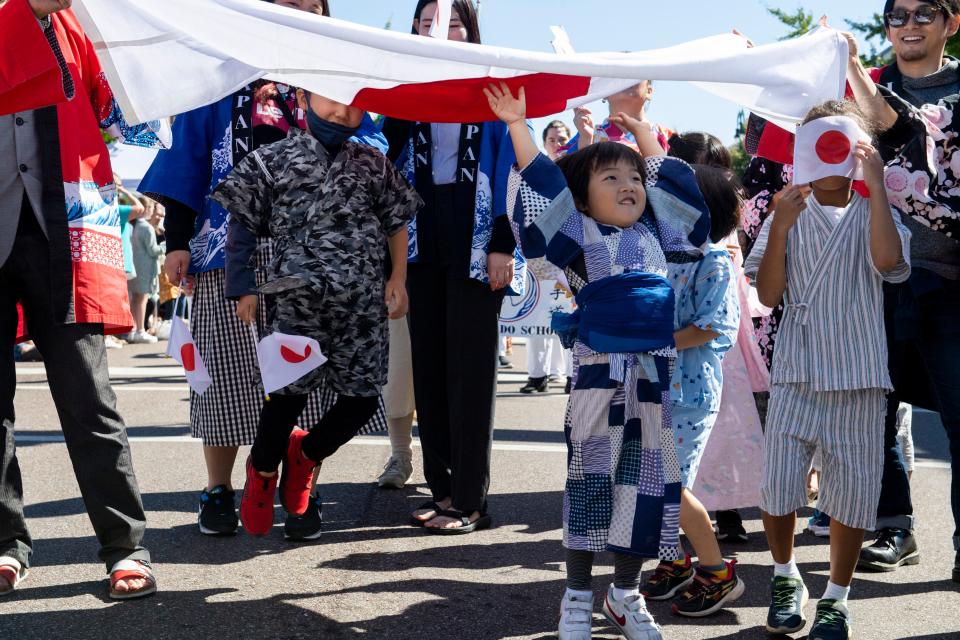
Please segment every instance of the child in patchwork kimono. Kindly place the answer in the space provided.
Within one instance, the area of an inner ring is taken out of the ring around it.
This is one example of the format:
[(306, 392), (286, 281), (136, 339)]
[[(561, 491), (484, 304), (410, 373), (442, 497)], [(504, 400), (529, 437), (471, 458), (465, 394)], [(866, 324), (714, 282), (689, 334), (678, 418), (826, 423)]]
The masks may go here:
[(674, 600), (672, 612), (687, 617), (702, 617), (713, 614), (743, 595), (744, 585), (735, 572), (735, 561), (724, 562), (706, 509), (691, 491), (711, 432), (719, 414), (723, 383), (722, 358), (735, 343), (739, 328), (740, 310), (736, 286), (736, 271), (724, 240), (738, 227), (741, 202), (737, 186), (731, 183), (726, 170), (703, 165), (694, 165), (698, 184), (710, 210), (711, 227), (709, 248), (702, 257), (675, 256), (668, 265), (670, 281), (676, 296), (674, 337), (678, 354), (670, 389), (675, 443), (682, 480), (680, 523), (698, 558), (698, 566), (694, 568), (689, 554), (673, 562), (662, 562), (643, 586), (643, 594), (651, 600)]
[[(883, 282), (904, 282), (909, 276), (909, 232), (889, 205), (885, 190), (883, 161), (874, 146), (861, 140), (849, 152), (859, 161), (870, 196), (867, 200), (851, 190), (852, 178), (837, 174), (789, 187), (764, 225), (744, 268), (764, 304), (773, 308), (783, 300), (785, 309), (771, 371), (772, 389), (766, 427), (761, 498), (764, 526), (775, 565), (767, 628), (772, 633), (796, 633), (806, 625), (803, 609), (809, 596), (793, 556), (796, 509), (807, 505), (807, 476), (815, 451), (823, 460), (818, 509), (830, 516), (830, 579), (818, 606), (810, 637), (837, 639), (850, 637), (850, 620), (846, 602), (865, 530), (875, 525), (882, 476), (886, 392), (891, 389), (883, 311)], [(863, 130), (869, 130), (860, 111), (850, 102), (828, 102), (807, 114), (806, 122), (832, 116), (836, 124), (852, 118)], [(820, 153), (825, 133), (815, 142), (795, 143), (795, 155)]]
[[(317, 339), (327, 363), (272, 394), (261, 411), (257, 435), (247, 462), (247, 477), (239, 516), (247, 532), (260, 536), (271, 530), (278, 467), (284, 462), (280, 481), (281, 503), (292, 516), (307, 510), (313, 469), (353, 437), (378, 409), (378, 401), (387, 373), (387, 317), (398, 318), (406, 314), (407, 225), (423, 201), (381, 152), (349, 140), (362, 120), (363, 111), (298, 89), (298, 102), (307, 115), (308, 133), (295, 129), (286, 139), (250, 152), (210, 196), (231, 213), (226, 252), (226, 296), (239, 299), (236, 314), (248, 325), (256, 318), (257, 291), (252, 260), (257, 237), (273, 236), (274, 254), (269, 279), (260, 291), (271, 296), (268, 325), (272, 331)], [(311, 391), (326, 383), (338, 393), (338, 400), (311, 432), (293, 429)], [(389, 245), (392, 274), (385, 283), (384, 257)]]
[(566, 346), (573, 346), (574, 380), (565, 420), (568, 449), (568, 471), (563, 511), (568, 587), (562, 599), (559, 637), (563, 640), (590, 638), (593, 603), (591, 572), (595, 553), (613, 551), (616, 575), (604, 598), (603, 612), (610, 621), (630, 640), (652, 640), (662, 637), (638, 589), (643, 558), (676, 559), (679, 555), (678, 525), (681, 477), (669, 409), (669, 384), (674, 357), (674, 294), (667, 279), (667, 253), (700, 256), (710, 229), (709, 212), (688, 164), (665, 156), (649, 124), (621, 115), (614, 120), (636, 136), (642, 155), (622, 144), (603, 142), (553, 162), (539, 152), (524, 123), (526, 108), (523, 89), (516, 99), (504, 83), (485, 90), (492, 111), (508, 125), (520, 169), (513, 172), (509, 191), (514, 231), (526, 258), (545, 258), (563, 271), (577, 297), (578, 311), (572, 318), (554, 318)]

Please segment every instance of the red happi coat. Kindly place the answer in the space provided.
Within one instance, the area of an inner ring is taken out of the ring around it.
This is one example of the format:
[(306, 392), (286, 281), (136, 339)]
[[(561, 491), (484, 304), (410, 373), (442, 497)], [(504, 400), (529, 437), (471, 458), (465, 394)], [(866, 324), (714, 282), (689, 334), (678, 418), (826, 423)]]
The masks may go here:
[[(36, 109), (37, 134), (41, 149), (43, 187), (42, 206), (49, 238), (54, 320), (61, 323), (103, 323), (105, 333), (127, 332), (132, 326), (122, 255), (117, 197), (108, 151), (100, 131), (120, 122), (121, 117), (93, 47), (71, 10), (63, 11), (51, 15), (55, 38), (49, 42), (26, 0), (9, 0), (0, 11), (0, 115)], [(22, 313), (18, 340), (27, 338)]]

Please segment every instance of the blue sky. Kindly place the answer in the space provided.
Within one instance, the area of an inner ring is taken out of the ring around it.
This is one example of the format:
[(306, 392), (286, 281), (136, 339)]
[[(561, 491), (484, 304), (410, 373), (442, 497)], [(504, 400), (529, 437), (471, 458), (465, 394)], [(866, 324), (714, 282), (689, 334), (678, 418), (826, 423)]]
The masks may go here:
[[(481, 32), (485, 44), (540, 51), (551, 51), (549, 25), (561, 24), (566, 28), (576, 49), (581, 52), (642, 50), (662, 47), (724, 32), (737, 28), (758, 44), (774, 42), (788, 31), (764, 9), (769, 6), (791, 11), (801, 6), (817, 15), (828, 14), (832, 25), (845, 28), (844, 18), (865, 22), (883, 7), (883, 0), (845, 0), (841, 3), (827, 0), (807, 0), (800, 4), (790, 0), (688, 0), (684, 2), (670, 0), (481, 0)], [(732, 142), (739, 107), (681, 82), (658, 82), (649, 114), (652, 120), (678, 131), (700, 130), (713, 133), (728, 143)], [(332, 14), (337, 18), (382, 27), (390, 20), (394, 30), (408, 31), (416, 0), (330, 0)], [(607, 114), (604, 104), (590, 105), (598, 121)], [(533, 123), (538, 131), (550, 119), (539, 119)], [(557, 115), (570, 125), (572, 120), (570, 112)]]

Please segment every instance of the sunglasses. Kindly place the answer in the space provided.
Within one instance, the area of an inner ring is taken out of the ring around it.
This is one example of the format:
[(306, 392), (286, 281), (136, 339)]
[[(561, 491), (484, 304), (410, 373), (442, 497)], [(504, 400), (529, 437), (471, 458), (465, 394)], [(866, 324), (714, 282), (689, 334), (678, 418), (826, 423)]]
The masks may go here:
[(941, 9), (938, 7), (930, 5), (924, 5), (911, 12), (902, 8), (895, 9), (885, 14), (885, 16), (888, 26), (896, 28), (900, 28), (906, 26), (909, 22), (912, 16), (915, 24), (921, 26), (933, 23)]

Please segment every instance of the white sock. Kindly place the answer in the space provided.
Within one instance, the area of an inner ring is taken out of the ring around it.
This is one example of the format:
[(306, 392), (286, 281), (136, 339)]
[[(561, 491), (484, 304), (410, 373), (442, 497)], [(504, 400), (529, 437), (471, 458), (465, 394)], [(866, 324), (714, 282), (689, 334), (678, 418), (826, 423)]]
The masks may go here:
[(565, 596), (570, 599), (576, 598), (578, 600), (584, 601), (588, 601), (592, 599), (593, 595), (592, 591), (583, 591), (567, 588)]
[(615, 600), (619, 602), (623, 602), (626, 598), (631, 596), (635, 596), (639, 594), (639, 587), (634, 587), (627, 589), (623, 589), (613, 586), (613, 595)]
[(774, 575), (777, 576), (788, 577), (798, 579), (802, 579), (802, 576), (793, 557), (791, 557), (790, 562), (783, 564), (774, 562)]
[(847, 601), (851, 587), (843, 587), (832, 582), (828, 581), (828, 584), (822, 599), (831, 599), (843, 603)]
[(413, 415), (412, 413), (407, 416), (388, 419), (388, 433), (393, 457), (410, 459), (412, 455), (412, 435)]

